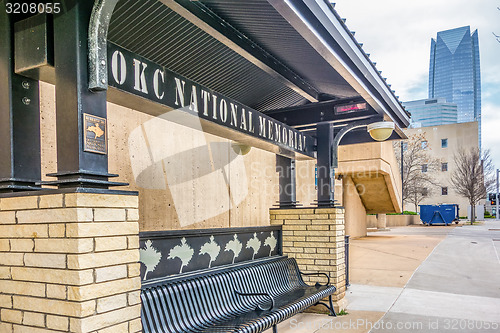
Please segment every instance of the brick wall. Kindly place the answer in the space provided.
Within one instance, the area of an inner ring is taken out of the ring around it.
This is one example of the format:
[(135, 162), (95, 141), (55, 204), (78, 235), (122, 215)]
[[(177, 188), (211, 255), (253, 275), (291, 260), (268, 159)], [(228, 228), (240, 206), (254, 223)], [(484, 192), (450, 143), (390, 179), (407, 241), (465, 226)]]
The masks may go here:
[[(345, 293), (345, 259), (344, 254), (345, 250), (344, 243), (345, 228), (344, 223), (344, 213), (342, 208), (298, 208), (294, 209), (270, 209), (271, 225), (282, 225), (283, 231), (283, 253), (296, 259), (300, 269), (304, 272), (326, 272), (330, 277), (330, 282), (336, 286), (337, 290), (333, 298), (337, 310), (346, 306), (343, 300)], [(326, 282), (326, 277), (304, 276), (304, 282), (311, 284), (317, 281)]]
[(134, 195), (72, 193), (0, 198), (0, 333), (73, 332), (117, 333), (122, 332), (133, 333), (141, 331), (140, 312), (140, 297), (138, 219), (138, 198)]

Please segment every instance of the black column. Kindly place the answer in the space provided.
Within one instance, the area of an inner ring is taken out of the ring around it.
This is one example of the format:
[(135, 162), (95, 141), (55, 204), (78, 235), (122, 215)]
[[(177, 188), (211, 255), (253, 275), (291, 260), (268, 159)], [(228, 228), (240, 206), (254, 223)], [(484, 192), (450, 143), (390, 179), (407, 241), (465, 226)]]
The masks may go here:
[(317, 196), (318, 200), (317, 205), (320, 207), (334, 207), (334, 169), (332, 166), (332, 148), (334, 140), (334, 134), (333, 125), (328, 123), (321, 123), (317, 125)]
[(296, 195), (296, 183), (295, 164), (295, 160), (280, 155), (276, 155), (276, 170), (279, 174), (279, 208), (294, 208), (297, 206)]
[(107, 136), (106, 119), (107, 115), (106, 104), (106, 91), (91, 92), (88, 88), (88, 27), (94, 1), (84, 0), (65, 0), (63, 4), (61, 13), (54, 16), (54, 53), (56, 84), (57, 163), (58, 167), (58, 173), (49, 175), (57, 177), (57, 181), (48, 183), (57, 184), (59, 188), (76, 187), (105, 188), (125, 184), (109, 182), (107, 178), (118, 176), (108, 173)]
[(14, 74), (14, 38), (13, 19), (6, 13), (4, 1), (0, 1), (0, 192), (8, 192), (34, 190), (41, 189), (36, 183), (40, 182), (41, 175), (40, 152), (40, 123), (38, 81)]

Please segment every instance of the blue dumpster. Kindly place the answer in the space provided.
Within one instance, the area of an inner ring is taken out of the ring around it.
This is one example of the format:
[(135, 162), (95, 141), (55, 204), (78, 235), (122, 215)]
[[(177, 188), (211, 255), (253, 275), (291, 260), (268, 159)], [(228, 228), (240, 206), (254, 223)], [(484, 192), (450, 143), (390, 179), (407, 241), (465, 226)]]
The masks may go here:
[(419, 205), (420, 209), (420, 218), (423, 223), (428, 225), (437, 224), (443, 224), (447, 225), (453, 222), (458, 223), (459, 221), (459, 206), (456, 204), (444, 204), (440, 205)]

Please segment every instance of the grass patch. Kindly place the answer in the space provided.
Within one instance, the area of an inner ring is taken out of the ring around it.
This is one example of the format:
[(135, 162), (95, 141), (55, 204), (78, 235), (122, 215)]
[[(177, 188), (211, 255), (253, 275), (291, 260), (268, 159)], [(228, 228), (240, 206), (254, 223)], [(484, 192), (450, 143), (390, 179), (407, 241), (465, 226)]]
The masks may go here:
[(339, 311), (340, 312), (336, 314), (339, 316), (348, 315), (348, 312), (344, 309), (342, 309)]

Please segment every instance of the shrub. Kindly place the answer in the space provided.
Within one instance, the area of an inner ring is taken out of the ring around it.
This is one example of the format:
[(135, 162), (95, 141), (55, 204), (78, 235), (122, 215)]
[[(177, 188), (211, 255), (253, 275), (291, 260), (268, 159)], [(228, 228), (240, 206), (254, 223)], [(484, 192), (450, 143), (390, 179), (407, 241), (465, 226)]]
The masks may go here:
[[(402, 215), (418, 215), (418, 213), (411, 211), (403, 211), (403, 214)], [(387, 214), (385, 215), (400, 215), (402, 214), (396, 213), (389, 213)]]

